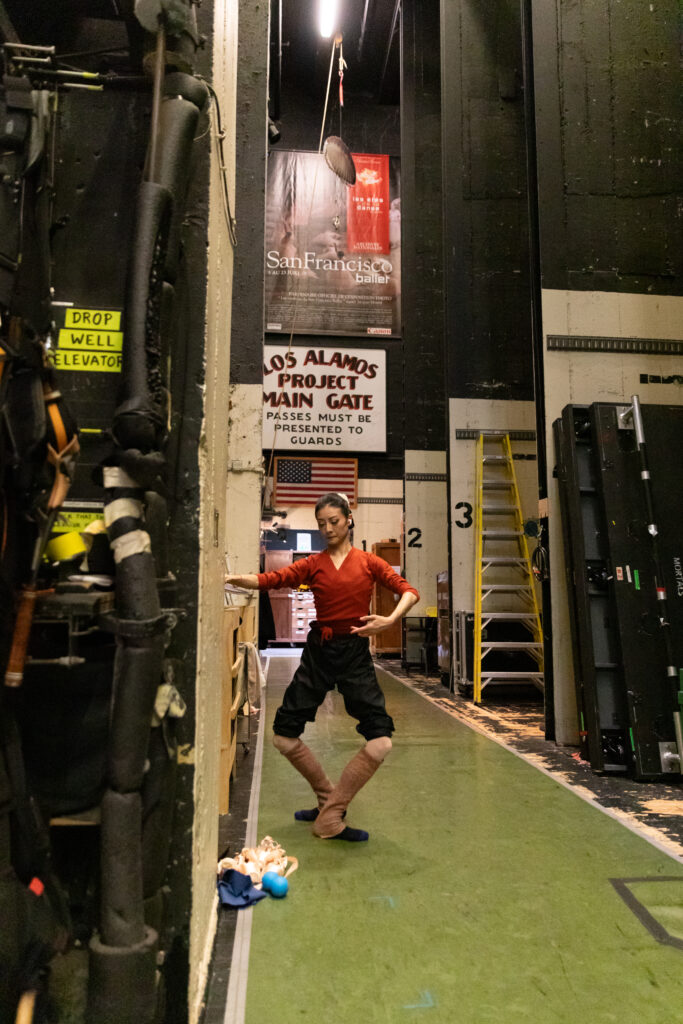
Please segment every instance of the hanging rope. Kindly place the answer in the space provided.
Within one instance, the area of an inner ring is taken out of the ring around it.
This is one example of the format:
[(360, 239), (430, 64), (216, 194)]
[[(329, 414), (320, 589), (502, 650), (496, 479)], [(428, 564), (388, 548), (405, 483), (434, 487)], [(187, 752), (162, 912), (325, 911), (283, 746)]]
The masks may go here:
[(343, 137), (342, 126), (342, 115), (344, 104), (343, 84), (344, 74), (344, 70), (348, 67), (343, 57), (343, 46), (340, 41), (339, 46), (338, 75), (339, 73), (339, 134), (340, 138)]
[(333, 64), (335, 51), (337, 44), (337, 38), (336, 36), (332, 44), (326, 93), (324, 109), (322, 121), (318, 153), (322, 152), (323, 139), (327, 114), (330, 91)]

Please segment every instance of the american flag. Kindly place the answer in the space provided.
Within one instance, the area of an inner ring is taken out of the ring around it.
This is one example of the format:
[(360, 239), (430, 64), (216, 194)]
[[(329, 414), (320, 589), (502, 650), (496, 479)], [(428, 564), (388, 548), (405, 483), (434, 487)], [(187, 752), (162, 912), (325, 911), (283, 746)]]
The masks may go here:
[(276, 457), (274, 469), (274, 491), (273, 500), (275, 504), (304, 505), (315, 505), (319, 497), (328, 492), (342, 492), (348, 497), (350, 506), (355, 507), (357, 503), (357, 460), (349, 458), (310, 458)]

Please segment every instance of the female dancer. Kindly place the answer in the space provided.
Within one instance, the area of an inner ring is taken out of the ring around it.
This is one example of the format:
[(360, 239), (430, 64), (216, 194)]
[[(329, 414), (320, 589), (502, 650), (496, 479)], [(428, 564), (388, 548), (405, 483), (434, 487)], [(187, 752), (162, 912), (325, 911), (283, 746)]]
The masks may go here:
[[(369, 839), (368, 832), (343, 825), (348, 804), (374, 773), (392, 748), (393, 721), (386, 711), (384, 696), (378, 683), (369, 650), (368, 637), (383, 632), (409, 611), (419, 598), (418, 592), (380, 557), (353, 547), (350, 537), (353, 522), (346, 495), (328, 492), (319, 499), (314, 513), (328, 548), (274, 572), (226, 576), (226, 582), (251, 589), (274, 589), (307, 584), (313, 592), (317, 618), (308, 635), (298, 667), (274, 719), (274, 745), (309, 782), (317, 798), (317, 808), (295, 812), (296, 820), (313, 821), (313, 833), (320, 838), (362, 841)], [(347, 712), (358, 720), (357, 731), (366, 739), (366, 744), (345, 767), (338, 783), (334, 786), (311, 750), (300, 738), (306, 722), (312, 722), (326, 694), (336, 686), (342, 695)], [(390, 616), (368, 615), (371, 592), (375, 581), (401, 596)]]

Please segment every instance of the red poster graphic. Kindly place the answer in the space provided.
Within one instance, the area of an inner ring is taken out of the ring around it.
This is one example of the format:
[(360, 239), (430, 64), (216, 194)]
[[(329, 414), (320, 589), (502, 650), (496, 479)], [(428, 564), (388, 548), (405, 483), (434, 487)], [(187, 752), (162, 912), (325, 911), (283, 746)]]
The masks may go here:
[(383, 155), (352, 153), (356, 169), (356, 184), (348, 190), (347, 217), (347, 243), (350, 251), (359, 252), (390, 253), (389, 215), (390, 209), (389, 168), (389, 156)]

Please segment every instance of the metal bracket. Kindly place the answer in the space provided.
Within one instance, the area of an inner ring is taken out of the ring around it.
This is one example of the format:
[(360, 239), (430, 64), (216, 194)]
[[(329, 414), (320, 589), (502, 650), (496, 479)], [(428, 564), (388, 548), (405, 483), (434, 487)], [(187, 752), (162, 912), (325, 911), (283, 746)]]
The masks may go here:
[(151, 619), (141, 620), (130, 620), (122, 619), (112, 613), (101, 616), (99, 620), (99, 625), (104, 631), (134, 639), (141, 639), (150, 638), (162, 634), (175, 628), (180, 617), (184, 617), (184, 610), (180, 609), (166, 610), (160, 615)]
[(633, 416), (633, 405), (618, 405), (615, 410), (617, 415), (618, 429), (631, 431), (634, 429)]
[(228, 472), (239, 473), (254, 473), (258, 475), (264, 475), (265, 471), (262, 465), (257, 466), (243, 463), (241, 460), (233, 460), (228, 463)]
[(676, 742), (659, 742), (660, 759), (663, 773), (672, 773), (681, 774), (681, 758), (679, 754)]

